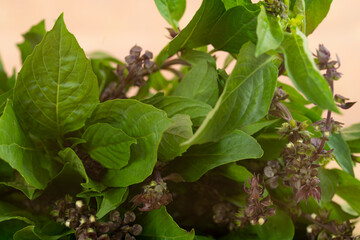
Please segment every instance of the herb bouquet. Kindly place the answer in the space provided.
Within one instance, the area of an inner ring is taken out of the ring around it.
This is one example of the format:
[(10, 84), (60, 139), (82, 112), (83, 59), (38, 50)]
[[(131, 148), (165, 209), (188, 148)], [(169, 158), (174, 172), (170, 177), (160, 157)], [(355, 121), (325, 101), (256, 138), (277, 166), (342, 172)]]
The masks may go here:
[[(155, 58), (150, 51), (143, 51), (140, 46), (134, 46), (122, 61), (101, 52), (86, 55), (75, 38), (67, 29), (61, 14), (51, 31), (46, 32), (43, 21), (31, 28), (24, 36), (24, 43), (18, 44), (24, 64), (18, 74), (7, 76), (0, 63), (0, 227), (1, 239), (26, 240), (87, 239), (211, 240), (256, 239), (273, 240), (300, 239), (359, 239), (353, 235), (354, 221), (360, 214), (360, 181), (354, 177), (353, 167), (359, 161), (360, 143), (360, 123), (341, 130), (342, 124), (331, 116), (355, 104), (336, 92), (337, 81), (341, 78), (339, 58), (332, 55), (323, 44), (313, 55), (308, 49), (307, 38), (327, 15), (332, 0), (268, 0), (253, 3), (249, 0), (205, 0), (188, 25), (179, 30), (178, 22), (185, 11), (185, 0), (154, 0), (160, 12), (172, 27), (169, 31), (171, 40)], [(214, 55), (219, 51), (227, 52), (225, 64), (219, 64)], [(286, 75), (294, 85), (289, 85), (277, 79)], [(330, 170), (326, 164), (336, 161), (340, 168)], [(333, 201), (335, 194), (344, 200), (344, 204)]]

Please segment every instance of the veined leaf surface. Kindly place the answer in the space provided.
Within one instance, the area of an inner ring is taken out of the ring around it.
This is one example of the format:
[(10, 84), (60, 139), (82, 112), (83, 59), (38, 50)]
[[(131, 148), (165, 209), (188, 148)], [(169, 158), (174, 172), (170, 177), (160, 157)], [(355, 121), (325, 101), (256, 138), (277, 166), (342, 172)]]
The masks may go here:
[(23, 123), (25, 128), (36, 134), (49, 138), (56, 138), (62, 136), (66, 133), (77, 130), (82, 127), (87, 119), (95, 108), (98, 102), (98, 85), (96, 77), (92, 70), (90, 61), (86, 57), (73, 35), (67, 30), (63, 19), (63, 15), (61, 15), (56, 22), (53, 29), (45, 35), (43, 40), (34, 50), (32, 54), (28, 56), (18, 76), (14, 91), (14, 106), (18, 115)]
[(163, 133), (173, 122), (167, 117), (165, 112), (148, 105), (135, 100), (126, 99), (128, 100), (114, 100), (101, 103), (94, 112), (92, 116), (86, 124), (89, 125), (96, 123), (107, 123), (116, 128), (119, 128), (131, 137), (136, 139), (137, 143), (132, 145), (129, 163), (124, 167), (120, 169), (108, 169), (103, 181), (105, 185), (113, 187), (125, 187), (142, 181), (151, 174), (157, 160), (157, 151), (160, 140)]
[(263, 55), (257, 58), (255, 56), (255, 46), (251, 43), (246, 43), (240, 51), (238, 59), (233, 71), (227, 81), (224, 89), (213, 110), (211, 110), (202, 124), (191, 139), (183, 143), (185, 145), (199, 144), (212, 141), (216, 141), (229, 134), (239, 127), (255, 122), (263, 117), (267, 114), (275, 89), (277, 78), (277, 68), (272, 62), (273, 58), (268, 55)]

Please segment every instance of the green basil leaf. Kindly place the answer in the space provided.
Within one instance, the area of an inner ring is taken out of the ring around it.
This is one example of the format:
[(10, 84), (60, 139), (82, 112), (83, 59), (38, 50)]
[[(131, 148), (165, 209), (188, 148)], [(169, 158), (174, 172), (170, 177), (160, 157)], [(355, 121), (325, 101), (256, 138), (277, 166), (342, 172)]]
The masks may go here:
[(19, 220), (24, 222), (25, 223), (29, 224), (33, 224), (33, 220), (32, 222), (27, 215), (29, 215), (28, 213), (17, 207), (9, 203), (2, 201), (0, 201), (0, 222), (2, 222), (12, 220)]
[(8, 99), (12, 99), (13, 95), (13, 91), (12, 89), (6, 92), (1, 94), (0, 97), (0, 116), (3, 112), (5, 107), (8, 100)]
[(265, 116), (268, 112), (275, 89), (277, 78), (277, 68), (272, 62), (273, 58), (267, 55), (263, 55), (257, 58), (254, 56), (255, 50), (255, 46), (251, 43), (247, 43), (241, 48), (237, 62), (229, 78), (227, 79), (225, 87), (213, 110), (211, 110), (201, 125), (192, 138), (182, 144), (199, 144), (211, 141), (216, 141), (229, 134), (239, 127), (244, 126), (257, 121)]
[(167, 240), (171, 239), (182, 240), (193, 240), (195, 235), (194, 230), (188, 232), (180, 228), (172, 218), (166, 210), (167, 209), (163, 206), (159, 209), (150, 211), (141, 219), (139, 223), (143, 228), (142, 235), (135, 237), (140, 240)]
[(169, 127), (164, 133), (161, 140), (158, 150), (158, 158), (163, 161), (169, 161), (173, 159), (178, 156), (179, 156), (187, 150), (187, 146), (180, 146), (181, 143), (189, 139), (193, 134), (192, 127), (192, 123), (189, 115), (179, 114), (171, 118), (175, 123)]
[(360, 195), (355, 193), (357, 193), (360, 191), (360, 181), (346, 172), (336, 169), (332, 169), (331, 171), (335, 173), (337, 175), (338, 183), (336, 194), (346, 201), (359, 215), (360, 213)]
[(31, 29), (26, 33), (22, 35), (24, 39), (23, 43), (17, 44), (17, 45), (21, 53), (21, 58), (23, 63), (24, 63), (26, 58), (32, 53), (36, 45), (38, 45), (42, 40), (45, 35), (46, 31), (45, 26), (45, 22), (43, 19), (42, 21), (35, 25), (31, 27)]
[(311, 53), (308, 47), (306, 38), (300, 30), (297, 29), (291, 33), (287, 33), (281, 46), (283, 50), (285, 58), (285, 66), (290, 78), (298, 90), (302, 92), (307, 98), (309, 100), (323, 109), (328, 109), (332, 111), (339, 112), (339, 111), (334, 102), (330, 88), (328, 84), (316, 66)]
[(6, 73), (1, 59), (0, 57), (0, 94), (4, 94), (4, 93), (9, 91), (10, 90), (14, 87), (15, 79), (15, 71), (13, 75), (9, 78)]
[(337, 175), (333, 172), (329, 170), (323, 168), (319, 168), (319, 175), (320, 183), (319, 185), (321, 189), (321, 203), (331, 202), (331, 201), (333, 197), (336, 192), (337, 187), (336, 186), (338, 181), (337, 179)]
[(29, 214), (21, 209), (7, 202), (0, 201), (0, 226), (1, 238), (4, 239), (13, 239), (13, 235), (14, 233), (30, 224), (34, 224), (32, 220), (30, 220), (28, 216)]
[(32, 225), (33, 226), (28, 226), (16, 232), (13, 236), (13, 240), (55, 240), (59, 239), (63, 237), (74, 233), (74, 230), (68, 230), (62, 234), (49, 236), (49, 235), (40, 232), (40, 231), (36, 226)]
[(268, 222), (261, 226), (257, 225), (254, 226), (258, 236), (261, 240), (280, 240), (278, 239), (287, 240), (292, 240), (295, 234), (295, 228), (291, 218), (283, 211), (278, 208), (276, 210), (276, 214), (273, 216), (268, 218)]
[(212, 65), (216, 66), (216, 62), (214, 57), (213, 57), (209, 54), (205, 52), (191, 49), (186, 49), (188, 50), (184, 50), (181, 55), (181, 59), (183, 59), (187, 62), (193, 66), (194, 66), (200, 63), (205, 60), (212, 64)]
[(128, 188), (113, 188), (106, 190), (103, 194), (103, 198), (101, 202), (100, 207), (97, 212), (96, 216), (99, 218), (103, 217), (112, 210), (113, 210), (120, 206), (126, 199), (128, 195)]
[(360, 153), (360, 139), (358, 140), (356, 140), (348, 141), (347, 144), (349, 147), (352, 153)]
[(87, 122), (87, 126), (96, 123), (107, 123), (116, 128), (119, 128), (131, 137), (137, 139), (137, 144), (131, 145), (131, 153), (128, 165), (120, 169), (108, 169), (102, 182), (107, 186), (116, 187), (126, 187), (133, 184), (141, 182), (152, 173), (154, 167), (157, 160), (157, 149), (163, 133), (172, 123), (172, 121), (166, 117), (165, 112), (135, 100), (128, 99), (126, 100), (116, 100), (103, 102), (96, 108), (92, 116)]
[(311, 34), (327, 15), (329, 11), (332, 1), (333, 0), (305, 0), (306, 16), (306, 35), (307, 35)]
[(187, 26), (170, 42), (168, 50), (168, 54), (172, 55), (184, 48), (193, 48), (209, 44), (211, 39), (208, 36), (209, 29), (215, 24), (224, 12), (225, 10), (223, 3), (219, 0), (204, 0), (201, 6)]
[(173, 94), (175, 96), (180, 96), (198, 100), (208, 103), (209, 105), (214, 106), (218, 98), (219, 92), (217, 80), (217, 75), (216, 67), (212, 64), (207, 61), (202, 61), (194, 66), (184, 77), (175, 90)]
[(7, 186), (12, 188), (17, 189), (24, 193), (29, 199), (36, 199), (42, 192), (43, 191), (39, 191), (36, 187), (29, 185), (29, 183), (17, 172), (12, 173), (14, 174), (13, 178), (10, 179), (12, 180), (0, 182), (1, 185)]
[(257, 21), (257, 17), (259, 13), (259, 6), (250, 4), (252, 5), (241, 5), (227, 10), (211, 30), (209, 34), (209, 38), (211, 39), (211, 43), (216, 49), (221, 50), (227, 51), (231, 53), (237, 54), (242, 46), (244, 44), (249, 41), (256, 43), (257, 36), (256, 35)]
[(256, 27), (257, 40), (255, 56), (259, 56), (264, 53), (270, 50), (277, 49), (281, 44), (283, 40), (284, 36), (282, 29), (279, 22), (279, 19), (271, 15), (267, 14), (265, 8), (262, 6), (259, 14), (257, 18), (257, 29)]
[(44, 153), (34, 148), (30, 140), (22, 129), (17, 119), (10, 100), (9, 100), (0, 119), (0, 158), (7, 162), (10, 166), (18, 171), (24, 178), (28, 184), (38, 189), (45, 189), (46, 186), (59, 171), (59, 167), (53, 160), (46, 157)]
[(252, 1), (250, 0), (222, 0), (222, 1), (224, 4), (227, 11), (229, 9), (240, 5), (252, 3)]
[(111, 66), (107, 60), (99, 59), (91, 59), (91, 62), (92, 68), (96, 76), (97, 76), (99, 89), (99, 95), (100, 93), (101, 95), (105, 88), (110, 82), (119, 80), (118, 79), (118, 78), (114, 72), (115, 68)]
[(296, 102), (302, 105), (306, 105), (310, 104), (310, 102), (304, 98), (302, 94), (301, 94), (293, 87), (287, 84), (280, 82), (278, 82), (278, 87), (281, 87), (288, 95), (288, 99), (292, 102)]
[(341, 133), (339, 134), (332, 133), (329, 138), (328, 142), (327, 143), (331, 149), (332, 147), (334, 150), (333, 154), (335, 155), (335, 159), (342, 169), (343, 169), (348, 173), (353, 176), (354, 176), (353, 164), (351, 156), (351, 153), (349, 148), (342, 136)]
[(45, 35), (43, 40), (28, 57), (19, 73), (14, 90), (14, 106), (19, 117), (29, 131), (47, 138), (53, 137), (58, 138), (66, 133), (80, 129), (96, 106), (99, 100), (98, 85), (96, 77), (91, 68), (91, 64), (78, 44), (74, 36), (67, 30), (63, 20), (63, 15), (61, 15), (56, 22), (53, 29)]
[(252, 176), (252, 174), (248, 171), (246, 167), (239, 165), (235, 163), (230, 163), (219, 167), (215, 169), (215, 172), (220, 174), (228, 178), (240, 183), (244, 183), (249, 180)]
[(150, 104), (158, 108), (163, 110), (167, 113), (168, 117), (172, 117), (178, 114), (185, 114), (190, 116), (192, 122), (195, 127), (200, 126), (200, 125), (212, 108), (211, 106), (201, 101), (196, 100), (183, 97), (169, 96), (163, 96), (160, 94), (158, 94), (153, 97), (148, 99), (143, 100), (144, 103)]
[(342, 222), (352, 219), (357, 218), (357, 216), (352, 215), (346, 212), (342, 209), (340, 205), (334, 202), (329, 202), (325, 203), (322, 203), (322, 206), (326, 208), (330, 213), (329, 220), (341, 221)]
[(252, 135), (256, 133), (264, 128), (265, 128), (272, 125), (273, 124), (279, 121), (279, 119), (270, 120), (266, 120), (264, 119), (257, 122), (253, 123), (241, 128), (240, 130), (248, 134), (248, 135)]
[(166, 89), (170, 82), (170, 81), (167, 80), (160, 71), (150, 74), (148, 80), (150, 84), (151, 87), (158, 91)]
[(342, 129), (341, 132), (345, 141), (349, 141), (356, 140), (360, 139), (360, 123), (358, 123)]
[(155, 3), (160, 13), (168, 23), (172, 26), (175, 31), (178, 31), (178, 22), (181, 18), (183, 16), (186, 6), (186, 0), (155, 0)]
[(86, 182), (81, 184), (85, 190), (95, 191), (96, 192), (100, 192), (104, 190), (106, 188), (102, 184), (91, 179), (88, 176), (82, 162), (75, 152), (70, 148), (66, 148), (58, 153), (58, 154), (65, 164), (63, 169), (61, 173), (59, 175), (66, 171), (71, 170), (75, 171), (80, 176), (85, 180), (85, 181)]
[(171, 167), (173, 170), (177, 172), (187, 181), (193, 182), (198, 180), (203, 175), (210, 170), (222, 165), (240, 160), (258, 158), (262, 156), (263, 152), (260, 146), (255, 139), (241, 131), (238, 130), (217, 142), (213, 142), (200, 145), (195, 145), (188, 149), (188, 151), (175, 161), (173, 163)]
[(93, 159), (102, 164), (104, 167), (114, 169), (120, 169), (128, 164), (130, 157), (130, 146), (137, 141), (134, 138), (130, 137), (120, 129), (114, 128), (110, 124), (104, 123), (98, 123), (88, 127), (82, 137), (86, 142), (84, 145), (91, 157)]

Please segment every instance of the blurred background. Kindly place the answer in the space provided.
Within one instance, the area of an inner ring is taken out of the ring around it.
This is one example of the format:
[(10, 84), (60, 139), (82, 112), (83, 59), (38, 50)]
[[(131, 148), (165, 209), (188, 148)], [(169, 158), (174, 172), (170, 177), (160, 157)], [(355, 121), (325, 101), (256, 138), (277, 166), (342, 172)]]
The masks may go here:
[[(0, 55), (9, 74), (14, 67), (18, 71), (21, 66), (20, 54), (15, 44), (23, 41), (21, 34), (27, 32), (33, 26), (45, 18), (47, 30), (51, 29), (55, 21), (62, 12), (69, 31), (73, 33), (86, 53), (98, 50), (107, 52), (120, 59), (124, 59), (131, 47), (136, 44), (157, 55), (169, 40), (166, 27), (170, 27), (158, 12), (153, 0), (135, 0), (131, 1), (119, 0), (64, 0), (60, 1), (52, 0), (15, 0), (0, 0)], [(352, 101), (359, 101), (351, 109), (344, 111), (343, 116), (336, 116), (336, 120), (344, 122), (346, 126), (360, 121), (360, 66), (359, 62), (360, 54), (360, 18), (358, 17), (360, 6), (360, 0), (334, 0), (328, 16), (309, 38), (310, 51), (314, 52), (318, 45), (322, 43), (331, 51), (333, 59), (337, 53), (340, 58), (341, 64), (340, 72), (344, 74), (341, 80), (335, 83), (335, 92), (348, 98)], [(201, 4), (202, 0), (188, 0), (185, 13), (179, 24), (180, 28), (184, 28)]]

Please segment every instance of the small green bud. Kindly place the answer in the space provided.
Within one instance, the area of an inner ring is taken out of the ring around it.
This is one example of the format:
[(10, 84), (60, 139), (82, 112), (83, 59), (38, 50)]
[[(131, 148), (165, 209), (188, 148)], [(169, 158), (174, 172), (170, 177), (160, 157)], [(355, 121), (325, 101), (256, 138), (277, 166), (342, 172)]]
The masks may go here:
[(92, 222), (96, 222), (96, 219), (94, 215), (92, 215), (89, 217), (89, 221)]
[(265, 222), (265, 219), (261, 217), (260, 219), (259, 217), (258, 223), (261, 227)]
[(71, 220), (69, 218), (67, 221), (66, 219), (65, 225), (66, 227), (70, 228), (70, 226)]
[(293, 119), (291, 119), (289, 123), (290, 123), (290, 127), (293, 128), (297, 127), (296, 126), (296, 121)]
[(80, 209), (81, 207), (82, 209), (83, 204), (84, 203), (80, 200), (77, 200), (75, 203), (76, 207)]

